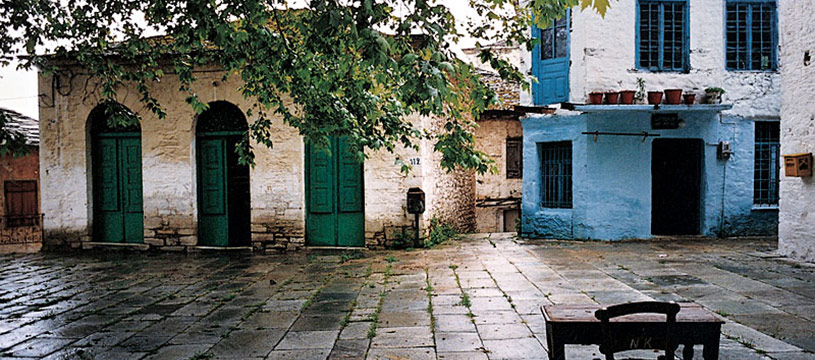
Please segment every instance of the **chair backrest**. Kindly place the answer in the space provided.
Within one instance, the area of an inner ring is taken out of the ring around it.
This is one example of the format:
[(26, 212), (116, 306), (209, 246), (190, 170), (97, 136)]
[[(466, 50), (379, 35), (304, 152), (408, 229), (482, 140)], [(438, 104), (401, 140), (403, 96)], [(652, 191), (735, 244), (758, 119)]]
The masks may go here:
[[(610, 306), (596, 311), (594, 316), (600, 320), (603, 338), (603, 342), (600, 347), (600, 352), (604, 354), (607, 360), (614, 360), (613, 354), (620, 351), (640, 349), (662, 349), (666, 350), (665, 359), (674, 360), (674, 352), (678, 345), (672, 338), (672, 330), (676, 321), (676, 315), (680, 310), (680, 306), (673, 302), (635, 302)], [(642, 327), (642, 323), (621, 321), (612, 323), (611, 318), (640, 313), (653, 313), (666, 315), (666, 321), (662, 327), (655, 327), (651, 324)]]

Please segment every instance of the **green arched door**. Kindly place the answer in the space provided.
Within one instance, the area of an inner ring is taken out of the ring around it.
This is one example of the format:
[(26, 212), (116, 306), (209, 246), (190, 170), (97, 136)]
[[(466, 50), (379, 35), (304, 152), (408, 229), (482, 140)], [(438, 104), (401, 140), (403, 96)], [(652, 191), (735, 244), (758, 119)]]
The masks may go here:
[(143, 243), (143, 211), (140, 128), (138, 124), (119, 126), (113, 124), (117, 121), (109, 121), (112, 116), (130, 112), (118, 104), (103, 104), (94, 109), (90, 115), (92, 140), (91, 151), (93, 202), (93, 239), (98, 242), (127, 243)]
[(248, 246), (250, 242), (250, 199), (249, 166), (239, 163), (235, 148), (246, 134), (248, 126), (243, 112), (231, 103), (219, 101), (210, 103), (210, 108), (199, 116), (196, 128), (196, 146), (198, 189), (198, 244), (205, 246)]

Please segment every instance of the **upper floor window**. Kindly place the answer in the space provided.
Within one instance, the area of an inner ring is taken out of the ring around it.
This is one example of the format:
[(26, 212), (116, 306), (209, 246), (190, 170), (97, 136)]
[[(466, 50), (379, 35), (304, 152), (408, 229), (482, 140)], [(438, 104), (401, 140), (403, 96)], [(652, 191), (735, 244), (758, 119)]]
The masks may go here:
[(775, 70), (777, 66), (777, 31), (776, 4), (775, 0), (728, 0), (726, 4), (726, 69), (731, 70)]
[(757, 121), (755, 124), (755, 145), (754, 180), (754, 204), (761, 206), (772, 206), (778, 204), (779, 196), (780, 166), (780, 129), (778, 121)]
[(687, 0), (639, 0), (639, 20), (637, 26), (638, 45), (637, 56), (638, 68), (653, 71), (688, 71), (688, 9)]

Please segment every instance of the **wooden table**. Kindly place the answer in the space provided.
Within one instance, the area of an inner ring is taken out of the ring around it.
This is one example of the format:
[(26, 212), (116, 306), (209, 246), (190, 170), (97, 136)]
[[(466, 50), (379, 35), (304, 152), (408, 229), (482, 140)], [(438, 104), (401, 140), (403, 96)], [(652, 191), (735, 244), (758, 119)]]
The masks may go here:
[[(547, 340), (550, 360), (565, 360), (564, 346), (567, 344), (598, 345), (602, 342), (601, 322), (594, 316), (594, 312), (602, 307), (598, 305), (554, 305), (541, 307), (546, 322)], [(692, 303), (679, 303), (681, 307), (675, 326), (672, 330), (672, 335), (678, 343), (684, 345), (683, 359), (693, 359), (693, 345), (698, 344), (703, 345), (703, 358), (707, 360), (718, 360), (719, 341), (721, 326), (724, 322), (715, 315), (703, 309), (700, 305)], [(611, 322), (623, 322), (630, 325), (632, 329), (648, 329), (651, 325), (655, 328), (663, 326), (666, 320), (665, 315), (657, 314), (635, 314), (612, 319)]]

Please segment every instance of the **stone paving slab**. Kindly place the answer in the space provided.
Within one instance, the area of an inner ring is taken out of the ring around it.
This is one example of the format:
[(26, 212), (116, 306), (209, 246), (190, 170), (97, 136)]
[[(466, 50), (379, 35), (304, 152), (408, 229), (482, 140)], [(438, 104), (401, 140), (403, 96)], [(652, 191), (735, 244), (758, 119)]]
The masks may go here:
[[(545, 326), (539, 306), (551, 304), (608, 304), (649, 299), (696, 302), (725, 318), (720, 359), (815, 359), (815, 266), (768, 254), (775, 243), (768, 239), (712, 240), (694, 241), (674, 239), (612, 243), (516, 239), (506, 234), (473, 235), (429, 250), (399, 251), (366, 251), (361, 258), (306, 251), (282, 255), (236, 256), (214, 253), (186, 255), (125, 252), (44, 253), (21, 256), (0, 256), (0, 358), (5, 359), (267, 359), (540, 359), (546, 357)], [(567, 346), (568, 359), (602, 358), (596, 346)], [(653, 351), (633, 354), (654, 359)]]

